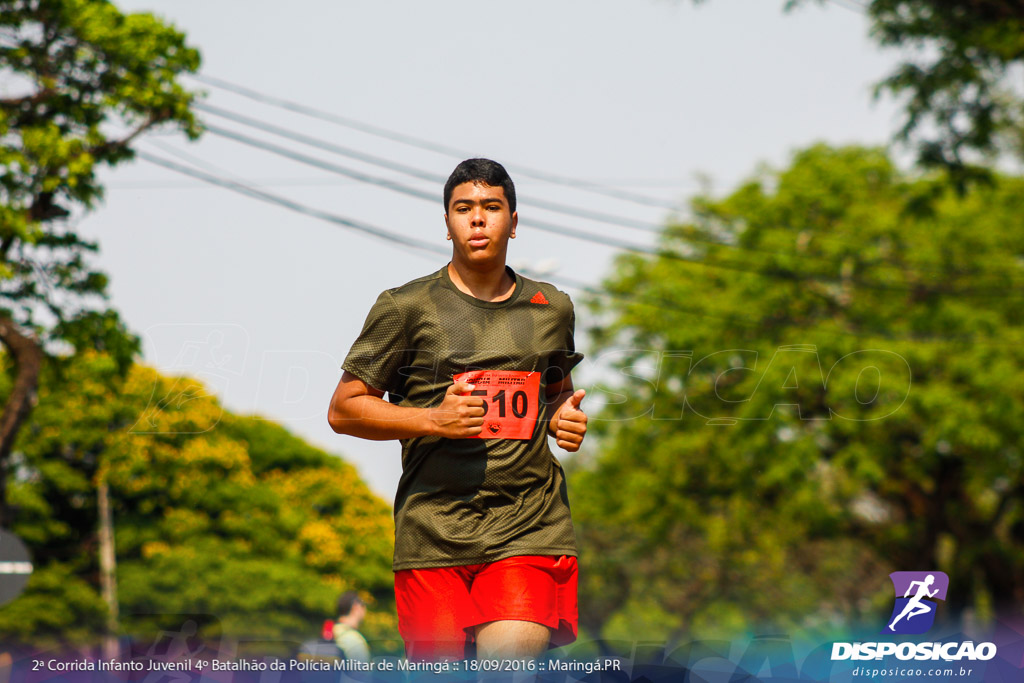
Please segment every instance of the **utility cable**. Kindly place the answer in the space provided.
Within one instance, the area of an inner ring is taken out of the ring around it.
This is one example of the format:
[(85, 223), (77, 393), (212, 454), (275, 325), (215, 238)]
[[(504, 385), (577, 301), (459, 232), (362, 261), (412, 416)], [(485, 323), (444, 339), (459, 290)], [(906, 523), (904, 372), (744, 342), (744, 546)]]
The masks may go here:
[[(919, 287), (876, 282), (853, 277), (845, 278), (819, 273), (804, 275), (780, 266), (772, 266), (759, 268), (733, 261), (707, 261), (688, 257), (673, 251), (645, 246), (625, 240), (538, 219), (523, 221), (526, 225), (554, 234), (638, 254), (663, 257), (673, 260), (698, 266), (723, 269), (791, 282), (809, 280), (842, 286), (851, 284), (874, 290), (902, 292), (919, 292)], [(427, 201), (436, 202), (436, 194), (399, 182), (366, 174), (356, 170), (304, 154), (241, 133), (206, 123), (206, 130), (213, 134), (308, 165), (393, 191)], [(948, 289), (941, 293), (958, 295), (971, 294), (986, 294), (1005, 295), (1019, 290), (1004, 287), (982, 288), (975, 287), (957, 290)], [(927, 283), (932, 286), (945, 283)], [(691, 239), (685, 236), (680, 239)]]
[[(296, 132), (218, 107), (202, 103), (198, 103), (193, 106), (198, 110), (238, 123), (325, 151), (361, 161), (433, 183), (437, 186), (443, 186), (447, 180), (446, 176), (414, 167), (333, 143), (325, 140)], [(649, 223), (625, 217), (533, 197), (519, 198), (527, 204), (550, 211), (619, 226), (640, 230), (654, 234), (660, 234), (662, 228)]]
[[(321, 110), (290, 100), (271, 95), (212, 76), (201, 74), (189, 74), (192, 78), (211, 86), (237, 94), (262, 103), (329, 122), (403, 144), (461, 159), (477, 156), (470, 152), (404, 134)], [(505, 164), (506, 168), (519, 175), (643, 205), (678, 211), (678, 203), (668, 201), (551, 173), (524, 166)]]
[(278, 205), (293, 211), (351, 229), (385, 241), (394, 245), (449, 257), (450, 253), (442, 246), (402, 235), (367, 223), (310, 207), (273, 193), (266, 192), (241, 183), (191, 168), (146, 152), (137, 150), (136, 156), (150, 163), (237, 193), (265, 202)]
[[(258, 200), (278, 205), (301, 214), (322, 220), (384, 240), (387, 244), (442, 256), (450, 258), (450, 251), (439, 245), (412, 238), (360, 221), (310, 207), (301, 203), (247, 186), (241, 183), (185, 166), (142, 151), (135, 151), (138, 157), (153, 164), (240, 194)], [(763, 327), (764, 321), (734, 315), (726, 316), (713, 314), (682, 305), (678, 301), (665, 299), (653, 299), (633, 294), (623, 294), (606, 291), (570, 277), (559, 276), (545, 278), (553, 283), (586, 292), (596, 296), (611, 298), (653, 307), (658, 310), (675, 310), (706, 318), (721, 320), (754, 328)], [(988, 345), (1019, 347), (1018, 343), (1009, 341), (997, 342), (993, 339), (968, 335), (956, 337), (925, 336), (903, 337), (884, 332), (858, 332), (842, 330), (817, 329), (813, 332), (836, 336), (862, 338), (881, 338), (891, 341), (901, 341), (919, 343), (984, 343)]]
[[(323, 150), (363, 161), (437, 184), (443, 184), (447, 179), (442, 175), (338, 145), (327, 140), (307, 135), (208, 104), (198, 103), (196, 107), (211, 114)], [(629, 218), (545, 200), (526, 199), (526, 204), (565, 214), (657, 234), (662, 233), (662, 228)], [(811, 254), (785, 253), (693, 235), (688, 235), (685, 240), (763, 254), (772, 257), (797, 258), (804, 261), (819, 261), (831, 265), (826, 258)], [(974, 275), (967, 272), (920, 267), (914, 267), (913, 271), (928, 274), (937, 274), (945, 279), (952, 275)], [(823, 241), (860, 247), (861, 243), (830, 236), (817, 236)], [(987, 291), (973, 288), (960, 291), (966, 293)], [(996, 293), (1002, 289), (989, 289), (989, 293)]]

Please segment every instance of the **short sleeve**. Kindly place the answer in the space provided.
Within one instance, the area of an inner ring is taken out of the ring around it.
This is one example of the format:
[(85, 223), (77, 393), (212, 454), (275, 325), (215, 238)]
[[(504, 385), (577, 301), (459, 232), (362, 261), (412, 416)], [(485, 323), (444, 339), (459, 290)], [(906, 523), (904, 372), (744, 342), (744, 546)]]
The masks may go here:
[(400, 311), (389, 290), (381, 293), (365, 320), (362, 330), (351, 348), (342, 365), (343, 369), (358, 377), (369, 386), (378, 390), (393, 393), (397, 390), (398, 370), (403, 364), (408, 346), (406, 339), (404, 321)]
[(583, 359), (583, 354), (576, 351), (574, 338), (575, 316), (573, 305), (568, 295), (564, 295), (567, 308), (564, 339), (559, 349), (553, 351), (545, 378), (545, 384), (553, 384), (561, 381), (571, 373), (572, 369), (578, 365)]

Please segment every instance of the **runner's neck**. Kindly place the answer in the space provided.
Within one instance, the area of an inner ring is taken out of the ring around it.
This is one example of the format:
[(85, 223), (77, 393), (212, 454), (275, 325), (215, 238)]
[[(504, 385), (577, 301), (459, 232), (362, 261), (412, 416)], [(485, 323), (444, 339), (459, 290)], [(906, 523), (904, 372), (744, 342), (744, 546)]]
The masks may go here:
[(515, 290), (515, 279), (510, 276), (503, 262), (498, 268), (479, 271), (459, 266), (453, 261), (447, 265), (449, 276), (453, 284), (461, 291), (478, 299), (489, 302), (502, 301), (509, 298)]

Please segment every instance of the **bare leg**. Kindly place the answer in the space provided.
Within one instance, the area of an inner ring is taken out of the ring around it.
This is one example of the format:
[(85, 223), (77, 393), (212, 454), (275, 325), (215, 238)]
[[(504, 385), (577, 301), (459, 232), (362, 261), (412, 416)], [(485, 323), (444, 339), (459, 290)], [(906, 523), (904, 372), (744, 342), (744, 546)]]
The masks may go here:
[(545, 651), (548, 647), (552, 633), (551, 629), (541, 624), (527, 621), (501, 620), (478, 625), (475, 631), (478, 659), (506, 658), (529, 659), (535, 658)]

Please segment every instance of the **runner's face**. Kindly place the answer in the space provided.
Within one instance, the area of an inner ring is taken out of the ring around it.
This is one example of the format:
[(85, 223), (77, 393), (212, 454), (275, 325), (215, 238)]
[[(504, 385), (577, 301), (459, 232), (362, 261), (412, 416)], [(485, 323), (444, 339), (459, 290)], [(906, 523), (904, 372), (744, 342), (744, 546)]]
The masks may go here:
[(508, 240), (514, 238), (518, 218), (516, 212), (511, 212), (503, 188), (478, 183), (468, 182), (456, 186), (453, 190), (445, 218), (449, 238), (453, 244), (453, 257), (467, 264), (504, 266)]

